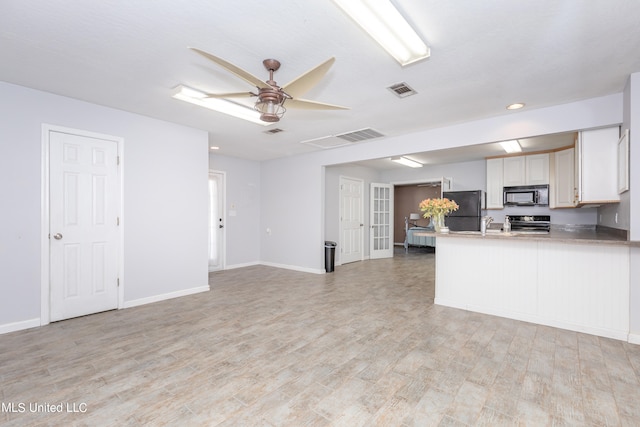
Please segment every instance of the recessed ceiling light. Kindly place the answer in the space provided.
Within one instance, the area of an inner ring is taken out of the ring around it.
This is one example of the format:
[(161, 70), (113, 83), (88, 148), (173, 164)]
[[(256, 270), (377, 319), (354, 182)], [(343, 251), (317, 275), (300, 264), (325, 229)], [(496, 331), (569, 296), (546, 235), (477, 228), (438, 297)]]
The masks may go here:
[(526, 105), (523, 103), (514, 103), (507, 106), (506, 109), (511, 110), (515, 110), (523, 108)]

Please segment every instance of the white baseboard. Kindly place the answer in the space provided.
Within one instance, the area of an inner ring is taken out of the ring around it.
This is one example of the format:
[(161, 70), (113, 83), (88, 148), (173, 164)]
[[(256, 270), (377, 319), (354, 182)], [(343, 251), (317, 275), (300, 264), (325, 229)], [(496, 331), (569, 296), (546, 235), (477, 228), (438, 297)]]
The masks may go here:
[(261, 263), (256, 261), (257, 262), (253, 262), (237, 264), (229, 265), (225, 266), (224, 270), (228, 270), (241, 268), (259, 265), (261, 265)]
[(630, 333), (627, 340), (629, 343), (634, 344), (640, 345), (640, 335), (636, 334), (632, 334)]
[(266, 266), (285, 269), (316, 274), (325, 274), (325, 269), (314, 269), (296, 266), (290, 265), (267, 262), (258, 261), (254, 262), (238, 264), (229, 265), (225, 266), (224, 270), (230, 270), (261, 265)]
[(193, 288), (172, 292), (134, 300), (130, 301), (125, 301), (121, 308), (129, 308), (152, 303), (175, 298), (189, 295), (202, 292), (206, 292), (210, 291), (210, 287), (207, 285), (204, 286)]
[(41, 322), (40, 318), (35, 318), (28, 320), (0, 325), (0, 334), (4, 334), (16, 331), (33, 328), (41, 326)]
[(267, 262), (261, 262), (260, 264), (262, 265), (279, 268), (285, 269), (316, 274), (325, 274), (325, 269), (316, 269), (296, 266)]
[(506, 318), (562, 329), (625, 341), (630, 341), (630, 335), (625, 331), (606, 328), (602, 328), (584, 325), (579, 325), (531, 314), (515, 312), (499, 309), (462, 304), (452, 301), (445, 300), (441, 298), (435, 298), (434, 304), (454, 308), (475, 312)]

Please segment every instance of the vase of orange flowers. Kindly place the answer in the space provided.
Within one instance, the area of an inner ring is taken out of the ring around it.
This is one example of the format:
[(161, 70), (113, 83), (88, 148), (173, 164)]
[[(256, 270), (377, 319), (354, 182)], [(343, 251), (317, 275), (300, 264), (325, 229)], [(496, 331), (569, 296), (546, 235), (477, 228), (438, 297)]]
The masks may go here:
[(436, 232), (440, 232), (445, 225), (444, 219), (445, 215), (457, 210), (459, 207), (456, 202), (447, 198), (429, 198), (420, 202), (419, 207), (423, 214), (423, 218), (431, 218), (431, 222), (434, 226)]

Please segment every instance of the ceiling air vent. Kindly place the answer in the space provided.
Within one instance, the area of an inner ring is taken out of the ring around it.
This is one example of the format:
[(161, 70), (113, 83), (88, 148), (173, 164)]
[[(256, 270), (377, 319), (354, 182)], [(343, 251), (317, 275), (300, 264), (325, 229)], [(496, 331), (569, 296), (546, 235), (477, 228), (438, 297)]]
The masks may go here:
[(264, 131), (264, 133), (270, 134), (274, 134), (278, 133), (283, 132), (283, 129), (277, 128), (273, 128), (275, 129), (272, 129)]
[(366, 129), (362, 129), (341, 134), (335, 135), (338, 138), (351, 142), (358, 142), (383, 136), (384, 135), (373, 129), (369, 128), (364, 128)]
[(403, 82), (401, 82), (388, 87), (388, 89), (398, 96), (398, 97), (403, 98), (416, 94), (418, 93), (407, 84)]
[(384, 136), (382, 133), (370, 128), (357, 130), (335, 135), (331, 135), (312, 139), (303, 141), (301, 143), (314, 146), (320, 148), (327, 149), (340, 147), (367, 140)]

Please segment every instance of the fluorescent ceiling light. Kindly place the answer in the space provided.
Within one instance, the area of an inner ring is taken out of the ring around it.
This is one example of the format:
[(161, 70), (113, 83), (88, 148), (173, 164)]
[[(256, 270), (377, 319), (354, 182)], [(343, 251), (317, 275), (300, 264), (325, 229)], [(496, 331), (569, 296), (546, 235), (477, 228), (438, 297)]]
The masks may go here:
[(403, 165), (406, 166), (414, 168), (418, 168), (423, 166), (423, 164), (405, 157), (392, 157), (391, 160), (398, 163)]
[(517, 140), (508, 140), (510, 141), (506, 141), (500, 142), (500, 144), (504, 150), (508, 153), (522, 152), (522, 148)]
[(209, 98), (204, 92), (181, 85), (179, 85), (172, 96), (173, 98), (181, 100), (203, 107), (265, 126), (273, 124), (260, 120), (260, 113), (252, 108), (220, 98)]
[(333, 0), (337, 5), (357, 23), (403, 66), (430, 56), (430, 49), (419, 36), (389, 0)]

